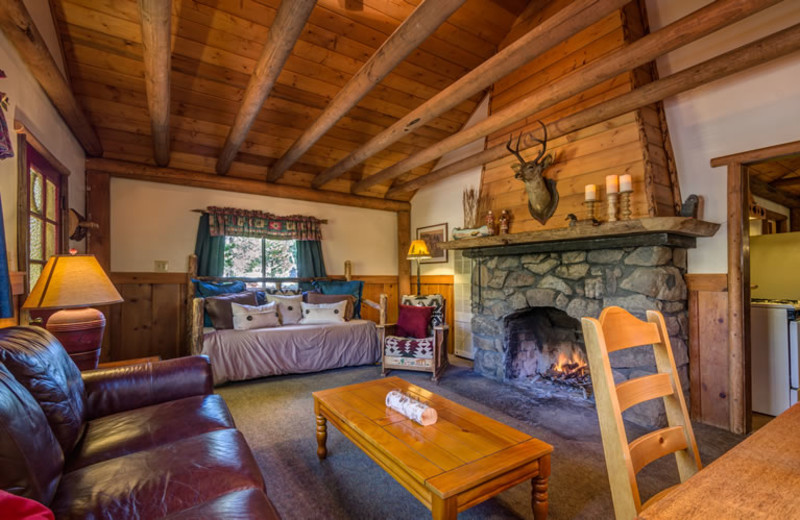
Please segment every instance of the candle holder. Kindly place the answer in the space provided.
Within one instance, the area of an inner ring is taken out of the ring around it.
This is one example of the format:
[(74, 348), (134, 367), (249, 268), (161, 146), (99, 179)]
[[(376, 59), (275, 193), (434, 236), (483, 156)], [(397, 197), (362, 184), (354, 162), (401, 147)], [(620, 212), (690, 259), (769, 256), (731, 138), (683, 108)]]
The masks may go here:
[(607, 193), (607, 200), (608, 204), (607, 208), (608, 216), (608, 222), (614, 222), (618, 221), (617, 216), (618, 201), (619, 193)]
[(620, 216), (621, 220), (631, 220), (631, 198), (632, 190), (624, 191), (619, 193), (620, 199)]
[(586, 205), (588, 214), (587, 217), (589, 221), (593, 221), (595, 218), (595, 210), (597, 201), (595, 200), (585, 200), (584, 203)]

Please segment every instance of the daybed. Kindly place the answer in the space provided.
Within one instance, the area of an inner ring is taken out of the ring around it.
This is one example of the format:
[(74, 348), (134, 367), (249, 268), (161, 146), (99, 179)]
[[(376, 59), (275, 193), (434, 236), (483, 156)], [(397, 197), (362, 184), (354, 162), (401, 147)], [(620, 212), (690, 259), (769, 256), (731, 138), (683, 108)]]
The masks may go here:
[(196, 356), (118, 368), (80, 372), (56, 338), (40, 327), (14, 327), (0, 330), (0, 489), (39, 502), (52, 509), (56, 518), (171, 519), (206, 518), (280, 518), (266, 495), (261, 472), (241, 433), (237, 431), (224, 400), (213, 392), (208, 359)]
[[(374, 321), (358, 319), (337, 323), (309, 324), (291, 324), (246, 330), (237, 330), (230, 328), (216, 329), (208, 327), (203, 315), (208, 309), (204, 298), (198, 297), (193, 300), (191, 311), (191, 353), (208, 356), (212, 364), (214, 384), (276, 375), (315, 372), (329, 369), (378, 363), (381, 358), (377, 327)], [(382, 295), (380, 305), (365, 299), (360, 301), (379, 310), (385, 322), (386, 296)]]

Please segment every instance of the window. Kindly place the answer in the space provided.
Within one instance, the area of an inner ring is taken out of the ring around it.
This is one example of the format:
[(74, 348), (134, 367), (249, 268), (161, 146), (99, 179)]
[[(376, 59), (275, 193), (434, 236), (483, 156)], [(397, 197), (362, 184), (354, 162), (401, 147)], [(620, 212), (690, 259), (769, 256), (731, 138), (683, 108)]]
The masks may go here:
[(297, 277), (295, 241), (291, 240), (275, 240), (256, 238), (226, 236), (224, 251), (224, 277), (283, 278)]
[(27, 266), (29, 287), (33, 287), (38, 279), (46, 262), (51, 256), (62, 252), (61, 228), (62, 224), (61, 183), (61, 175), (37, 152), (28, 145), (27, 150), (27, 184), (28, 190), (27, 221), (28, 229)]

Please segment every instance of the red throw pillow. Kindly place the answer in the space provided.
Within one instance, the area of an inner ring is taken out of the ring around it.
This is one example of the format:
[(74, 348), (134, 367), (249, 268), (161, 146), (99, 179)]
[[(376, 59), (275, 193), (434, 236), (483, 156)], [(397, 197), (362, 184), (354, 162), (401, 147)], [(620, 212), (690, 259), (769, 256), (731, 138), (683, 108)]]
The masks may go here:
[(50, 509), (38, 502), (30, 499), (14, 495), (0, 489), (0, 513), (3, 518), (11, 520), (54, 520), (54, 515)]
[(399, 337), (424, 338), (429, 337), (427, 332), (433, 310), (433, 307), (400, 305), (396, 332)]

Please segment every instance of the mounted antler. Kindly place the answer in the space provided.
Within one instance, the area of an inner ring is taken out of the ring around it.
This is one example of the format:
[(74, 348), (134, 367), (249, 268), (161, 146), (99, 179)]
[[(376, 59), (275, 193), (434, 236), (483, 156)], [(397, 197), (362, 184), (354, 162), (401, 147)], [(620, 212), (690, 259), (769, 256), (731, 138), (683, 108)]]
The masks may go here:
[(531, 141), (542, 145), (541, 151), (533, 161), (525, 161), (519, 151), (522, 136), (522, 132), (517, 140), (516, 149), (512, 149), (513, 133), (506, 146), (510, 153), (517, 157), (519, 164), (511, 165), (515, 172), (515, 178), (523, 180), (528, 196), (530, 213), (537, 221), (543, 224), (551, 217), (558, 203), (559, 199), (555, 180), (544, 178), (543, 171), (553, 164), (552, 154), (545, 155), (547, 143), (547, 127), (540, 121), (543, 131), (543, 140), (530, 136)]

